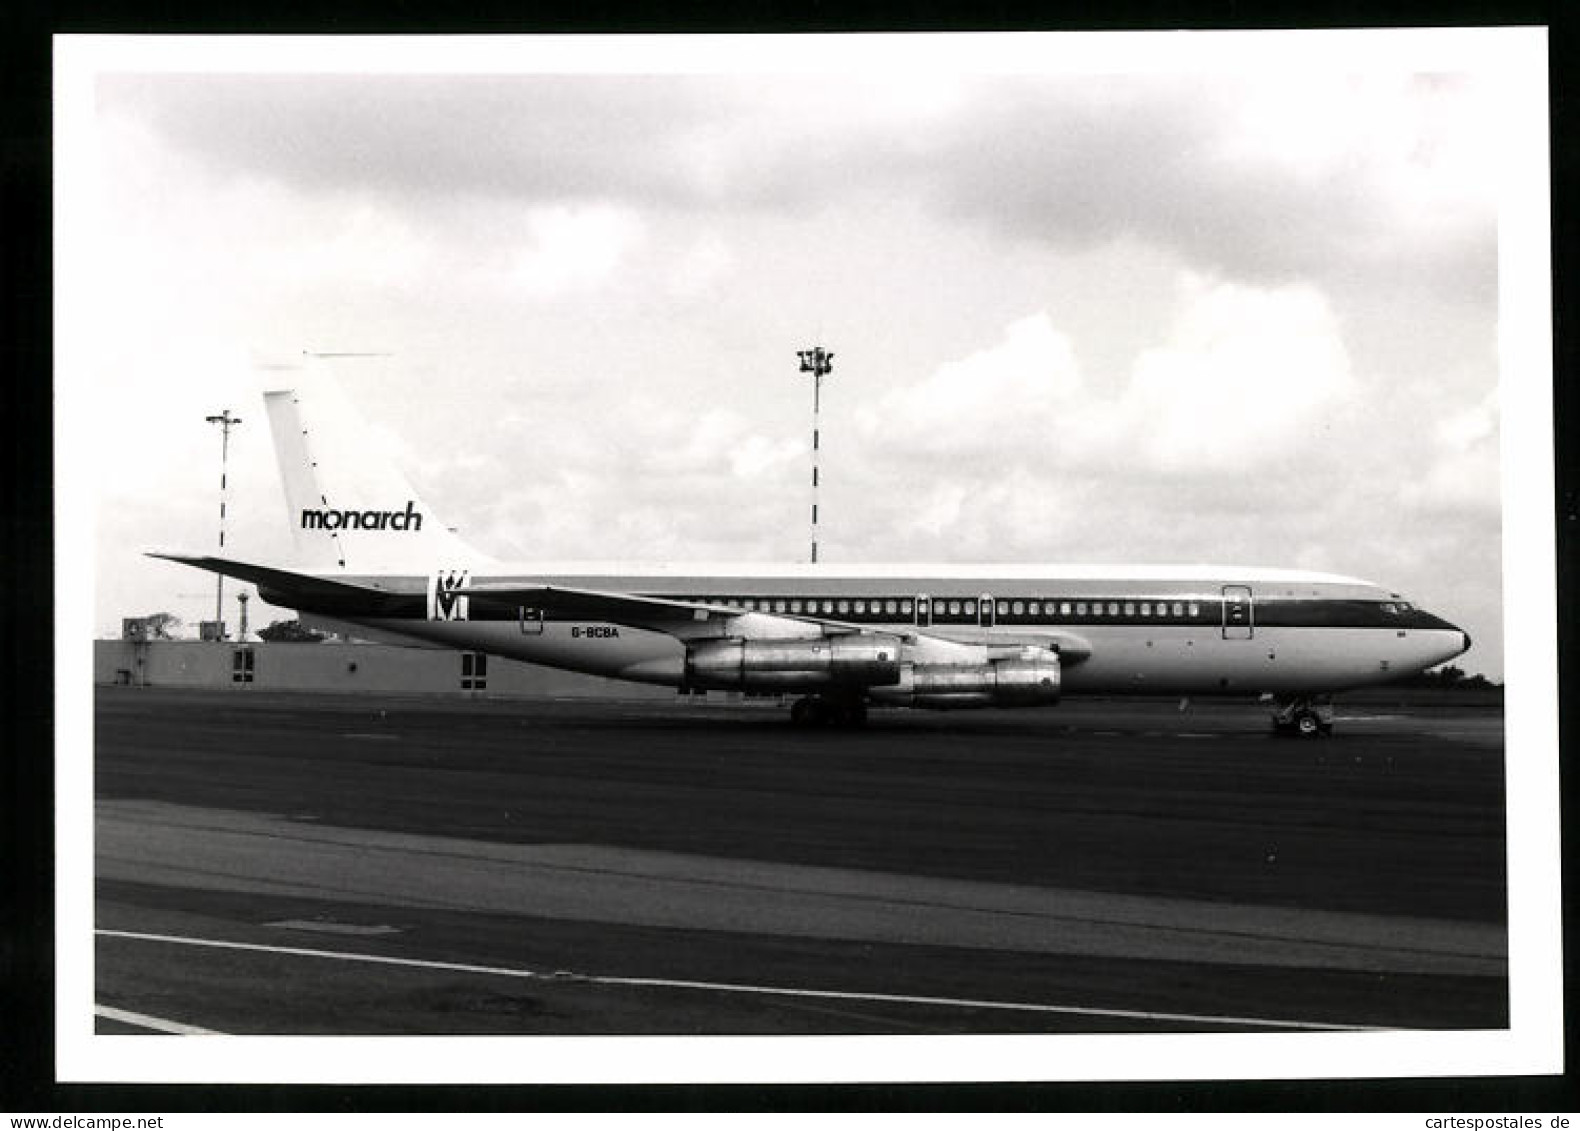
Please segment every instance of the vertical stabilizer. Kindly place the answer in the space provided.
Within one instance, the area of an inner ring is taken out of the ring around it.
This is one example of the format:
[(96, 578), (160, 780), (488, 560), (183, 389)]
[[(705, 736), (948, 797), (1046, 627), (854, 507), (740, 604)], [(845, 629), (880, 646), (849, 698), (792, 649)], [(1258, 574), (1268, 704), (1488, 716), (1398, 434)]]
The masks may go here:
[(307, 568), (363, 573), (410, 568), (421, 572), (472, 567), (488, 560), (457, 537), (425, 503), (397, 467), (376, 433), (363, 423), (335, 384), (323, 375), (303, 376), (288, 385), (264, 393), (298, 559)]

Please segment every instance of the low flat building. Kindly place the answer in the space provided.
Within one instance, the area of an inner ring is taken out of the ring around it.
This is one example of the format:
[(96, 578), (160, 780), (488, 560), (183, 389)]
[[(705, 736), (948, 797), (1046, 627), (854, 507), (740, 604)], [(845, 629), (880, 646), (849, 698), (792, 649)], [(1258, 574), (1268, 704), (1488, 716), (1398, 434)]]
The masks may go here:
[(120, 639), (94, 641), (94, 683), (108, 685), (229, 688), (314, 692), (445, 693), (532, 697), (539, 696), (644, 699), (673, 699), (676, 690), (552, 669), (479, 653), (367, 643), (282, 643)]

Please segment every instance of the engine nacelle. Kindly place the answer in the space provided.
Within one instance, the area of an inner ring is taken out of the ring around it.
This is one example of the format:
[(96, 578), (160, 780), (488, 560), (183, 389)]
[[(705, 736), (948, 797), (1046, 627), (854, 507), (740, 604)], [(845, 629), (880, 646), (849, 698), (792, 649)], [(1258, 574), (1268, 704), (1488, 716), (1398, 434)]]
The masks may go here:
[(896, 686), (873, 689), (873, 699), (920, 707), (949, 708), (1046, 705), (1056, 703), (1060, 695), (1061, 671), (1058, 655), (1050, 653), (1043, 656), (999, 659), (980, 664), (945, 664), (907, 665)]
[(823, 638), (758, 640), (731, 639), (700, 641), (687, 648), (686, 675), (688, 685), (703, 688), (760, 690), (803, 690), (834, 686), (869, 687), (896, 683), (901, 677), (901, 642), (893, 637), (864, 634)]

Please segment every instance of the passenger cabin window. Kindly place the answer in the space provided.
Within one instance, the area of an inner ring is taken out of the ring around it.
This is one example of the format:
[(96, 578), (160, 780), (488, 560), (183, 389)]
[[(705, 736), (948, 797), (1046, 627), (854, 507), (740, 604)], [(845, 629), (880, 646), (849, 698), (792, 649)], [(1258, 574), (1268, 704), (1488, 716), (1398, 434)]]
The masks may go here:
[(911, 616), (913, 612), (913, 602), (908, 599), (901, 601), (901, 614), (907, 617)]

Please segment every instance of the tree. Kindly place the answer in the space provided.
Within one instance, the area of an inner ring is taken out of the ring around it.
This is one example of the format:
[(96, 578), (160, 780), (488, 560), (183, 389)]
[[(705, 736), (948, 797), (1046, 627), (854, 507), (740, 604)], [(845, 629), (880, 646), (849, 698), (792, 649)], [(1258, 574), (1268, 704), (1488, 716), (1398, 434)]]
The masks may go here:
[(1453, 689), (1471, 689), (1475, 690), (1498, 689), (1501, 685), (1487, 679), (1482, 673), (1470, 674), (1452, 663), (1428, 670), (1398, 681), (1402, 686)]
[(147, 639), (167, 640), (172, 638), (171, 631), (180, 626), (182, 622), (180, 617), (167, 612), (159, 612), (143, 617)]
[(292, 619), (273, 622), (265, 628), (257, 632), (259, 639), (268, 642), (293, 642), (316, 643), (326, 639), (325, 634), (303, 626), (299, 620)]

